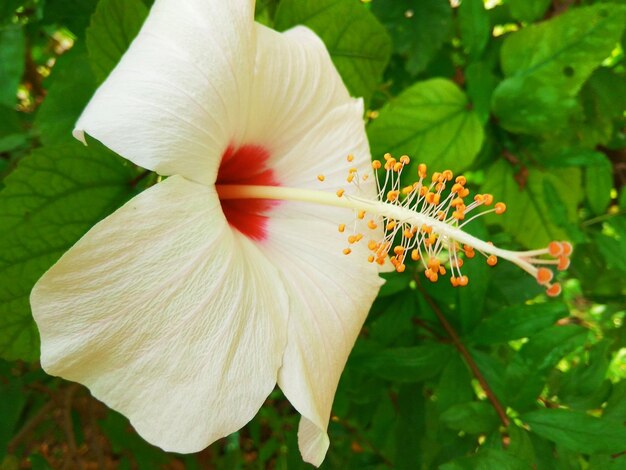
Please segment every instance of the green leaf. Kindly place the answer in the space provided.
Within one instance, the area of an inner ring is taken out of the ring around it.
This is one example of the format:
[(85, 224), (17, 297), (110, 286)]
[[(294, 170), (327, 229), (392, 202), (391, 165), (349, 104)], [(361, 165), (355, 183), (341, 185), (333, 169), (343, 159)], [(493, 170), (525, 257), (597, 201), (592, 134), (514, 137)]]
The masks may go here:
[(418, 382), (437, 375), (445, 364), (447, 359), (454, 352), (449, 346), (433, 343), (421, 346), (385, 349), (379, 351), (353, 354), (352, 363), (355, 367), (359, 367), (368, 371), (383, 379), (407, 383)]
[(6, 186), (0, 194), (0, 245), (4, 250), (0, 265), (0, 356), (10, 360), (18, 359), (33, 360), (38, 357), (38, 334), (30, 313), (29, 294), (32, 287), (39, 277), (94, 224), (117, 208), (133, 194), (133, 189), (129, 183), (132, 177), (132, 171), (118, 158), (94, 144), (87, 148), (77, 144), (37, 150), (21, 161), (17, 169), (5, 180)]
[(465, 70), (465, 77), (468, 96), (475, 111), (483, 125), (488, 121), (491, 111), (491, 101), (492, 95), (499, 82), (499, 80), (493, 72), (489, 63), (482, 61), (470, 64)]
[(524, 345), (519, 354), (526, 364), (529, 365), (531, 370), (544, 371), (555, 366), (565, 355), (570, 353), (583, 345), (588, 334), (588, 330), (577, 325), (566, 325), (562, 326), (556, 325), (545, 329), (533, 336)]
[(441, 414), (440, 418), (443, 423), (450, 428), (457, 431), (463, 431), (470, 434), (481, 434), (490, 432), (498, 426), (499, 420), (493, 408), (489, 403), (482, 401), (481, 402), (474, 401), (453, 405)]
[(22, 4), (22, 0), (5, 0), (0, 3), (0, 25), (10, 23), (15, 13), (17, 8)]
[(18, 378), (9, 376), (0, 380), (0, 463), (4, 457), (7, 445), (14, 434), (15, 428), (19, 421), (26, 402), (26, 396), (22, 388), (22, 383)]
[(507, 162), (499, 161), (490, 167), (487, 171), (482, 191), (493, 194), (496, 199), (504, 201), (507, 205), (507, 212), (499, 217), (492, 217), (488, 222), (498, 224), (514, 236), (520, 243), (529, 248), (538, 248), (547, 246), (550, 241), (568, 239), (568, 234), (553, 221), (554, 213), (550, 200), (545, 199), (544, 186), (547, 180), (552, 185), (566, 209), (566, 213), (561, 215), (574, 224), (577, 219), (576, 210), (580, 195), (580, 170), (573, 168), (560, 170), (544, 171), (532, 168), (529, 169), (523, 189), (516, 180), (512, 168)]
[(0, 105), (5, 105), (10, 107), (14, 107), (17, 101), (17, 91), (24, 69), (25, 42), (23, 29), (21, 25), (8, 25), (4, 26), (0, 26)]
[(97, 8), (91, 19), (90, 25), (86, 32), (86, 42), (93, 71), (98, 83), (102, 82), (113, 69), (140, 29), (148, 13), (147, 7), (139, 0), (103, 0), (98, 3)]
[(415, 452), (415, 449), (419, 448), (424, 431), (423, 426), (416, 425), (424, 421), (425, 408), (422, 396), (422, 386), (413, 384), (408, 384), (400, 387), (398, 394), (396, 407), (398, 415), (398, 420), (394, 442), (395, 446), (395, 460), (396, 468), (411, 470), (415, 468), (419, 468), (422, 457), (419, 452)]
[(555, 323), (560, 318), (567, 316), (568, 312), (564, 304), (559, 302), (548, 302), (543, 304), (521, 305), (515, 305), (496, 312), (491, 316), (485, 319), (472, 333), (469, 338), (474, 344), (488, 344), (501, 343), (534, 335)]
[(454, 355), (446, 365), (441, 374), (438, 385), (435, 392), (437, 408), (439, 412), (445, 411), (454, 405), (471, 401), (474, 396), (473, 390), (471, 386), (471, 377), (467, 367), (459, 355)]
[(87, 66), (88, 61), (86, 52), (79, 47), (75, 47), (59, 58), (50, 79), (52, 82), (49, 86), (46, 98), (38, 110), (35, 121), (35, 127), (39, 134), (41, 142), (45, 145), (55, 145), (63, 143), (76, 142), (72, 135), (73, 128), (96, 88), (95, 80), (91, 71)]
[(610, 203), (611, 199), (611, 190), (613, 186), (613, 177), (612, 164), (604, 154), (599, 154), (602, 155), (602, 163), (596, 165), (590, 166), (585, 169), (585, 190), (588, 204), (594, 214), (603, 214)]
[(574, 9), (543, 23), (530, 26), (512, 34), (506, 39), (501, 50), (501, 65), (506, 78), (495, 91), (493, 99), (493, 110), (503, 127), (514, 132), (537, 134), (549, 133), (564, 127), (572, 114), (580, 109), (575, 97), (589, 76), (611, 52), (622, 34), (626, 6), (597, 4), (593, 6)]
[(77, 36), (83, 37), (91, 15), (95, 9), (98, 2), (97, 0), (46, 0), (44, 9), (43, 24), (51, 24), (62, 25), (66, 27)]
[(510, 453), (502, 450), (492, 449), (487, 449), (469, 457), (464, 457), (445, 464), (440, 466), (438, 470), (528, 470), (528, 464)]
[(594, 233), (592, 236), (595, 243), (605, 262), (606, 266), (615, 268), (626, 273), (626, 257), (623, 256), (626, 251), (626, 217), (620, 216), (615, 216), (606, 224), (611, 230), (610, 234), (600, 233)]
[(531, 427), (531, 431), (562, 446), (567, 449), (587, 454), (600, 453), (617, 453), (626, 450), (626, 427), (622, 422), (604, 418), (593, 417), (585, 413), (562, 409), (541, 409), (522, 415), (521, 419)]
[(373, 91), (377, 88), (391, 53), (391, 41), (385, 29), (371, 12), (358, 2), (350, 0), (282, 0), (276, 12), (275, 26), (280, 32), (298, 25), (305, 25), (317, 33), (325, 43), (332, 59), (349, 91), (353, 96), (362, 97), (368, 102)]
[(528, 22), (532, 22), (543, 17), (551, 2), (551, 0), (508, 0), (507, 4), (513, 17), (519, 21)]
[(491, 28), (489, 18), (485, 9), (483, 0), (463, 0), (458, 10), (458, 17), (462, 42), (468, 51), (469, 56), (473, 58), (479, 57), (484, 49), (490, 36)]
[(406, 69), (411, 75), (416, 75), (424, 70), (430, 62), (434, 59), (444, 43), (450, 37), (452, 30), (452, 11), (448, 2), (437, 0), (377, 0), (372, 3), (372, 10), (386, 27), (392, 36), (394, 52), (406, 58)]
[(387, 152), (397, 155), (408, 154), (416, 161), (432, 165), (438, 170), (449, 168), (459, 171), (467, 167), (471, 164), (481, 148), (484, 136), (483, 128), (475, 112), (468, 109), (467, 97), (453, 82), (443, 79), (432, 79), (427, 81), (418, 82), (406, 90), (380, 110), (379, 117), (369, 125), (368, 132), (373, 154), (376, 158)]
[(623, 379), (619, 382), (613, 384), (613, 388), (610, 396), (606, 404), (603, 415), (605, 418), (612, 419), (619, 421), (626, 421), (626, 379)]

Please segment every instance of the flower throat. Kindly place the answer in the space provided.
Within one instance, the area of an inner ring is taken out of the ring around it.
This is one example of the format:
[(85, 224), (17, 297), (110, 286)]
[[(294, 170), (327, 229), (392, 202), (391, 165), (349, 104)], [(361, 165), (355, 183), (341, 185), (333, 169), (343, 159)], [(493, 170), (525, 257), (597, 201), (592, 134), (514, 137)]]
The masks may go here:
[[(477, 194), (468, 202), (470, 191), (465, 187), (466, 179), (462, 176), (455, 177), (451, 171), (435, 172), (428, 177), (426, 165), (420, 163), (417, 167), (418, 181), (404, 187), (401, 183), (401, 175), (411, 160), (405, 155), (397, 159), (386, 153), (383, 161), (373, 160), (372, 167), (378, 190), (377, 198), (372, 200), (351, 194), (345, 189), (329, 192), (259, 184), (223, 184), (218, 180), (217, 189), (223, 205), (235, 200), (292, 200), (352, 209), (355, 218), (351, 230), (344, 224), (338, 225), (338, 231), (346, 236), (345, 255), (350, 255), (355, 244), (366, 243), (369, 251), (368, 262), (383, 265), (389, 260), (397, 272), (404, 272), (409, 261), (421, 263), (426, 277), (433, 283), (448, 274), (452, 286), (461, 287), (468, 285), (470, 279), (461, 272), (464, 260), (474, 258), (477, 252), (484, 257), (488, 265), (495, 266), (500, 258), (510, 261), (534, 277), (540, 285), (544, 286), (549, 296), (560, 295), (561, 285), (553, 280), (552, 266), (559, 270), (567, 269), (572, 248), (570, 243), (562, 241), (551, 241), (547, 247), (528, 251), (512, 251), (499, 248), (467, 233), (462, 229), (474, 219), (489, 213), (502, 214), (507, 210), (503, 202), (495, 202), (492, 194)], [(345, 181), (358, 191), (360, 184), (370, 178), (370, 173), (362, 174), (355, 168), (350, 168)], [(384, 236), (373, 237), (368, 234), (380, 233), (379, 228), (383, 229)], [(325, 182), (325, 175), (318, 175), (319, 182)], [(354, 157), (348, 154), (347, 161), (352, 162)]]

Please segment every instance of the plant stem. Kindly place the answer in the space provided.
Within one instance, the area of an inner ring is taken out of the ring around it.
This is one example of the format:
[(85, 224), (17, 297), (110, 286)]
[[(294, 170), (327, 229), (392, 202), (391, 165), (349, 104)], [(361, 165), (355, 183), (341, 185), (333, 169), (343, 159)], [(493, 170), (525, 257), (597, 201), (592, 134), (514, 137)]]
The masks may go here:
[(470, 369), (473, 375), (478, 381), (497, 414), (503, 426), (508, 427), (510, 423), (509, 419), (504, 408), (491, 388), (473, 359), (470, 352), (461, 341), (459, 336), (456, 331), (447, 320), (440, 309), (434, 301), (428, 294), (422, 285), (418, 275), (414, 277), (418, 289), (435, 314), (448, 335)]

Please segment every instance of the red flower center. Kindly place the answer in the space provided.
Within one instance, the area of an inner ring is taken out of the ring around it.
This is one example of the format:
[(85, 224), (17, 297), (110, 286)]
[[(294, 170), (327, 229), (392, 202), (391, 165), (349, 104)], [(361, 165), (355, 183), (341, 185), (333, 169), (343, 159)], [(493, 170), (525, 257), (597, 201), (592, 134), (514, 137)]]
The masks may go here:
[[(245, 145), (236, 149), (232, 145), (227, 148), (222, 157), (215, 185), (252, 185), (275, 186), (279, 185), (272, 170), (266, 166), (270, 155), (267, 149), (261, 146), (253, 145)], [(222, 209), (229, 224), (248, 237), (257, 240), (263, 240), (266, 236), (266, 229), (268, 221), (267, 213), (277, 203), (273, 201), (254, 199), (228, 199), (220, 201)]]

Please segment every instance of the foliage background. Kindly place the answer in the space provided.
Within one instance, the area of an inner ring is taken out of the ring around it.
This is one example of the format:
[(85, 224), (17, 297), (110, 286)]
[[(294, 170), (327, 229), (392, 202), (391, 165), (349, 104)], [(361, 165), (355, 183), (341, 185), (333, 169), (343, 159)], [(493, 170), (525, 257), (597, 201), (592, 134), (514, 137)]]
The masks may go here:
[[(536, 248), (553, 239), (570, 239), (577, 245), (561, 298), (548, 300), (532, 278), (504, 262), (491, 269), (478, 259), (465, 265), (471, 286), (457, 291), (445, 282), (426, 286), (419, 271), (390, 276), (371, 312), (339, 385), (330, 426), (331, 448), (323, 468), (478, 469), (626, 469), (626, 282), (626, 159), (624, 125), (626, 86), (623, 35), (626, 7), (623, 1), (581, 0), (383, 0), (266, 0), (257, 4), (257, 20), (280, 30), (304, 23), (321, 35), (350, 91), (366, 100), (368, 129), (373, 155), (406, 153), (433, 168), (465, 172), (472, 187), (508, 202), (507, 215), (474, 223), (473, 231), (509, 248)], [(38, 366), (38, 337), (28, 306), (28, 293), (39, 276), (91, 226), (155, 180), (97, 143), (84, 147), (71, 138), (71, 129), (82, 108), (130, 43), (148, 12), (150, 0), (1, 0), (0, 11), (0, 353), (0, 469), (35, 468), (303, 468), (296, 445), (297, 415), (277, 390), (249, 426), (194, 456), (167, 454), (138, 438), (123, 417), (92, 399), (86, 389), (45, 375)]]

